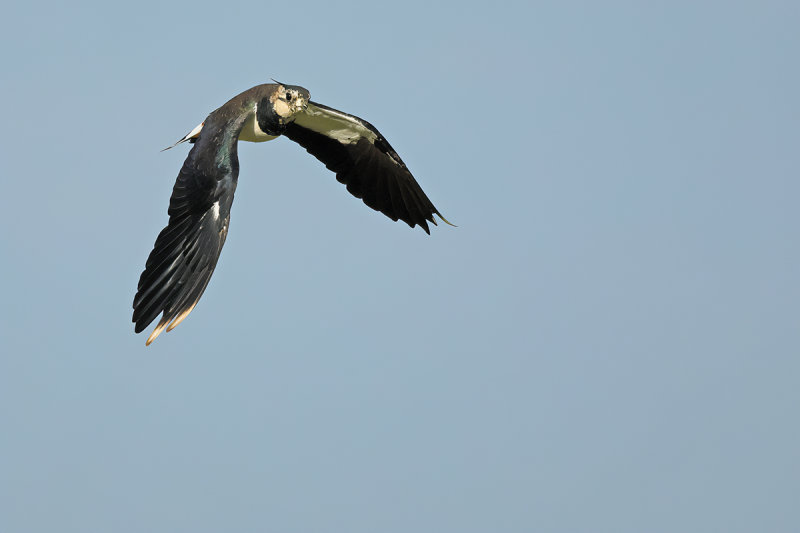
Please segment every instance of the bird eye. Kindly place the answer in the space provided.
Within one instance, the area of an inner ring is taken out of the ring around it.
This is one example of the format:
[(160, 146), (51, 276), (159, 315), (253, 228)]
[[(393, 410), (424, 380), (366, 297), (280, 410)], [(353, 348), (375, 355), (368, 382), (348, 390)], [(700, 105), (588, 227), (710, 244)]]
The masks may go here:
[(293, 96), (292, 94), (287, 92), (286, 95), (286, 101), (291, 103)]

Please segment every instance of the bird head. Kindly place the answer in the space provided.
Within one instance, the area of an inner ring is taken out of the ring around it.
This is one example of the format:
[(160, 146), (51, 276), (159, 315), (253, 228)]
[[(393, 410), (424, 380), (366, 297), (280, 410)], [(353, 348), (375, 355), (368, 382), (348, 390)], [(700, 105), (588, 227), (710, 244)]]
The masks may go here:
[(279, 84), (277, 88), (273, 93), (270, 99), (276, 113), (284, 120), (289, 121), (298, 113), (303, 111), (307, 108), (310, 96), (309, 92), (304, 87), (289, 85)]

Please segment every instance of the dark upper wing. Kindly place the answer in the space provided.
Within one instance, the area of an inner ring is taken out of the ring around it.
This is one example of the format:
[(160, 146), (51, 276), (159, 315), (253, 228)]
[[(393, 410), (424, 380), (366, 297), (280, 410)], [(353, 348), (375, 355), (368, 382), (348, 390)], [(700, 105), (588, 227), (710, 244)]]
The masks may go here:
[(237, 182), (238, 166), (235, 136), (227, 135), (213, 124), (206, 123), (200, 137), (190, 152), (179, 173), (170, 200), (168, 225), (160, 232), (139, 281), (138, 290), (133, 303), (133, 318), (136, 333), (142, 332), (160, 313), (162, 318), (146, 342), (150, 344), (165, 328), (169, 331), (179, 324), (194, 308), (209, 282), (227, 235), (231, 207)]
[(436, 225), (434, 214), (446, 221), (425, 194), (397, 153), (374, 126), (359, 118), (310, 101), (307, 109), (296, 116), (294, 122), (287, 125), (284, 135), (302, 146), (335, 173), (338, 181), (346, 185), (348, 191), (358, 198), (362, 198), (366, 205), (385, 214), (393, 220), (403, 220), (413, 228), (417, 223), (429, 234), (428, 220)]

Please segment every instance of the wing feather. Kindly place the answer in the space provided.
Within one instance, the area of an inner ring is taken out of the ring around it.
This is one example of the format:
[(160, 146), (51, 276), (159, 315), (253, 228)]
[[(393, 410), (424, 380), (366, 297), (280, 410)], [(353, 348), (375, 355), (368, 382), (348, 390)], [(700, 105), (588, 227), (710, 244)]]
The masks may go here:
[(284, 135), (302, 146), (335, 173), (338, 181), (346, 185), (347, 190), (354, 196), (363, 200), (366, 205), (384, 214), (395, 221), (402, 220), (412, 227), (419, 225), (429, 234), (428, 220), (436, 225), (434, 214), (444, 219), (416, 181), (400, 157), (374, 126), (359, 118), (317, 103), (309, 102), (308, 108), (287, 125)]
[(194, 308), (208, 285), (226, 239), (234, 193), (238, 176), (238, 161), (236, 151), (236, 136), (218, 134), (225, 124), (217, 126), (210, 116), (181, 169), (174, 185), (168, 211), (169, 223), (159, 234), (141, 275), (133, 305), (133, 318), (136, 333), (141, 332), (161, 314), (161, 318), (146, 343), (150, 344), (166, 327), (168, 332), (182, 322)]

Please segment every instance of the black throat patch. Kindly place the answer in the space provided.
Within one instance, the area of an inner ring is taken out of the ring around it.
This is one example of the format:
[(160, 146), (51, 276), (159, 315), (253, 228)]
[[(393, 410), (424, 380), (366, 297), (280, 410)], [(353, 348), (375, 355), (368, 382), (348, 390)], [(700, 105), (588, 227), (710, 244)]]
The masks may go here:
[(283, 134), (286, 128), (286, 124), (283, 118), (275, 112), (273, 106), (268, 97), (264, 97), (259, 103), (257, 107), (256, 119), (259, 128), (265, 133), (269, 135), (278, 136)]

